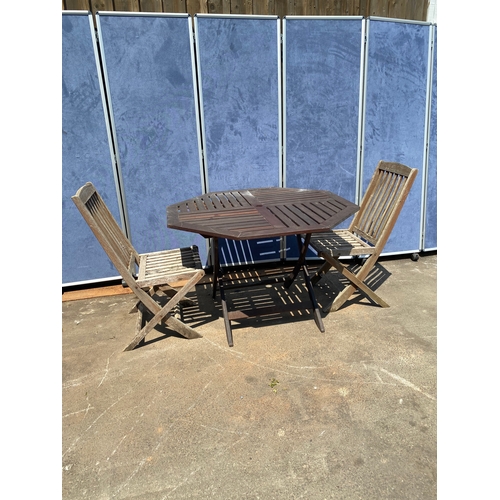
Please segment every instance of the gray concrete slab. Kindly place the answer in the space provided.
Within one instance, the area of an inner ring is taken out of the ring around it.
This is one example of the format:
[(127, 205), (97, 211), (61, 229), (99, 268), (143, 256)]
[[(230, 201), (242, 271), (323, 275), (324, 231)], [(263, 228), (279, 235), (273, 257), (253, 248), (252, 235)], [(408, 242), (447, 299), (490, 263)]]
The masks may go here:
[[(391, 307), (379, 308), (357, 294), (340, 310), (324, 316), (325, 332), (319, 332), (310, 314), (234, 322), (234, 348), (228, 347), (218, 301), (213, 302), (209, 285), (200, 285), (192, 295), (197, 305), (185, 309), (185, 321), (199, 330), (204, 338), (188, 341), (163, 328), (156, 329), (143, 346), (127, 353), (122, 350), (134, 333), (136, 315), (128, 313), (134, 302), (132, 294), (62, 302), (63, 343), (62, 348), (62, 491), (64, 499), (129, 499), (144, 500), (208, 498), (231, 499), (436, 499), (437, 461), (436, 427), (437, 255), (427, 255), (414, 262), (408, 257), (380, 261), (370, 281)], [(341, 281), (331, 272), (315, 288), (321, 306), (331, 301)], [(285, 297), (279, 289), (263, 290), (277, 300), (304, 300), (304, 287), (300, 280)]]

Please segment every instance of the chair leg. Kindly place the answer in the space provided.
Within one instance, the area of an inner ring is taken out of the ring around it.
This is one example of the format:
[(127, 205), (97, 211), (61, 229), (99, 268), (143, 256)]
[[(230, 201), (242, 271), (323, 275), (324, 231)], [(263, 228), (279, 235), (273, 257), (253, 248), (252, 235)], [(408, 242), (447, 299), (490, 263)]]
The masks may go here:
[[(168, 286), (151, 287), (148, 293), (152, 296), (156, 293), (159, 292), (168, 297), (171, 298), (179, 292), (177, 290), (167, 285)], [(195, 305), (195, 301), (188, 298), (184, 298), (179, 301), (180, 306), (190, 307)], [(139, 306), (142, 303), (139, 299), (129, 312), (130, 313), (137, 313)]]
[(337, 296), (330, 307), (324, 307), (323, 312), (327, 313), (337, 311), (349, 298), (356, 289), (359, 290), (365, 294), (374, 302), (383, 307), (388, 307), (390, 306), (363, 282), (367, 275), (378, 259), (378, 255), (372, 255), (364, 264), (357, 274), (351, 273), (346, 266), (333, 257), (327, 256), (331, 266), (335, 267), (338, 271), (352, 283), (345, 287)]
[(332, 265), (331, 263), (326, 260), (325, 261), (320, 268), (315, 273), (311, 278), (311, 283), (312, 285), (316, 285), (323, 276), (331, 269)]
[[(166, 305), (161, 308), (156, 301), (152, 306), (154, 317), (138, 332), (137, 332), (133, 339), (123, 351), (128, 351), (134, 349), (158, 323), (162, 321), (166, 323), (168, 327), (180, 334), (189, 339), (198, 338), (202, 337), (197, 331), (172, 316), (170, 312), (184, 297), (201, 278), (205, 272), (201, 271), (193, 276), (174, 296), (170, 299)], [(139, 305), (139, 312), (141, 308)]]
[[(168, 286), (166, 287), (161, 286), (163, 287), (159, 287), (157, 291), (161, 292), (164, 295), (170, 298), (174, 296), (179, 292), (173, 288)], [(179, 302), (180, 306), (187, 306), (187, 307), (196, 305), (194, 301), (188, 298), (184, 298)]]

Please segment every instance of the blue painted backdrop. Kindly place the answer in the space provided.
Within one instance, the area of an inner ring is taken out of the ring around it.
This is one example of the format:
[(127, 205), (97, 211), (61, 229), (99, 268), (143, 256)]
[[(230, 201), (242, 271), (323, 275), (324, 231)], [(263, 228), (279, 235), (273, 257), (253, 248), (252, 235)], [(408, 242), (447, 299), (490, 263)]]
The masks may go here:
[(365, 120), (364, 131), (362, 183), (364, 193), (379, 160), (394, 161), (419, 169), (419, 173), (398, 220), (384, 249), (384, 253), (395, 253), (419, 251), (421, 247), (421, 219), (423, 171), (425, 148), (425, 128), (430, 26), (426, 25), (370, 19), (368, 23), (368, 45), (365, 99)]
[(63, 284), (69, 284), (90, 281), (98, 281), (119, 275), (74, 204), (71, 198), (82, 185), (89, 181), (94, 183), (120, 225), (121, 220), (118, 205), (113, 165), (100, 86), (93, 41), (94, 36), (92, 19), (87, 13), (77, 14), (63, 13), (62, 20), (62, 274)]
[(196, 97), (194, 89), (191, 26), (190, 16), (97, 14), (98, 27), (117, 147), (117, 157), (121, 171), (122, 187), (127, 208), (129, 233), (133, 245), (140, 253), (198, 244), (202, 255), (206, 252), (204, 238), (194, 234), (167, 228), (166, 207), (171, 204), (203, 193), (198, 135), (198, 124), (196, 112)]

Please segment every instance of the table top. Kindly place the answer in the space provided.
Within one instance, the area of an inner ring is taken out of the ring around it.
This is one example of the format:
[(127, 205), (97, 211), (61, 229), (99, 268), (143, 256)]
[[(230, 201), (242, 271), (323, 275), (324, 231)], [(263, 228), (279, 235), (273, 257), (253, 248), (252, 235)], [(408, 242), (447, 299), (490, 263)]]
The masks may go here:
[(325, 190), (268, 187), (262, 188), (212, 192), (167, 206), (167, 226), (171, 228), (198, 233), (205, 237), (220, 237), (236, 240), (244, 240), (265, 237), (283, 236), (326, 231), (336, 226), (359, 210), (359, 206), (337, 195)]

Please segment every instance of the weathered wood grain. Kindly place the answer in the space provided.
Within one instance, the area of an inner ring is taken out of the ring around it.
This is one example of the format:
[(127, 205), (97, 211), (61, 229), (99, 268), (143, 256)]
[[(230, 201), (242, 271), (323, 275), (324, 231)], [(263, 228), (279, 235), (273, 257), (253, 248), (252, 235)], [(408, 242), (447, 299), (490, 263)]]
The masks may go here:
[(193, 16), (198, 13), (229, 14), (277, 15), (282, 18), (286, 16), (298, 15), (343, 16), (373, 16), (422, 21), (426, 20), (428, 5), (428, 1), (424, 0), (91, 0), (62, 0), (62, 10), (83, 10), (90, 11), (94, 14), (99, 11), (187, 13)]

